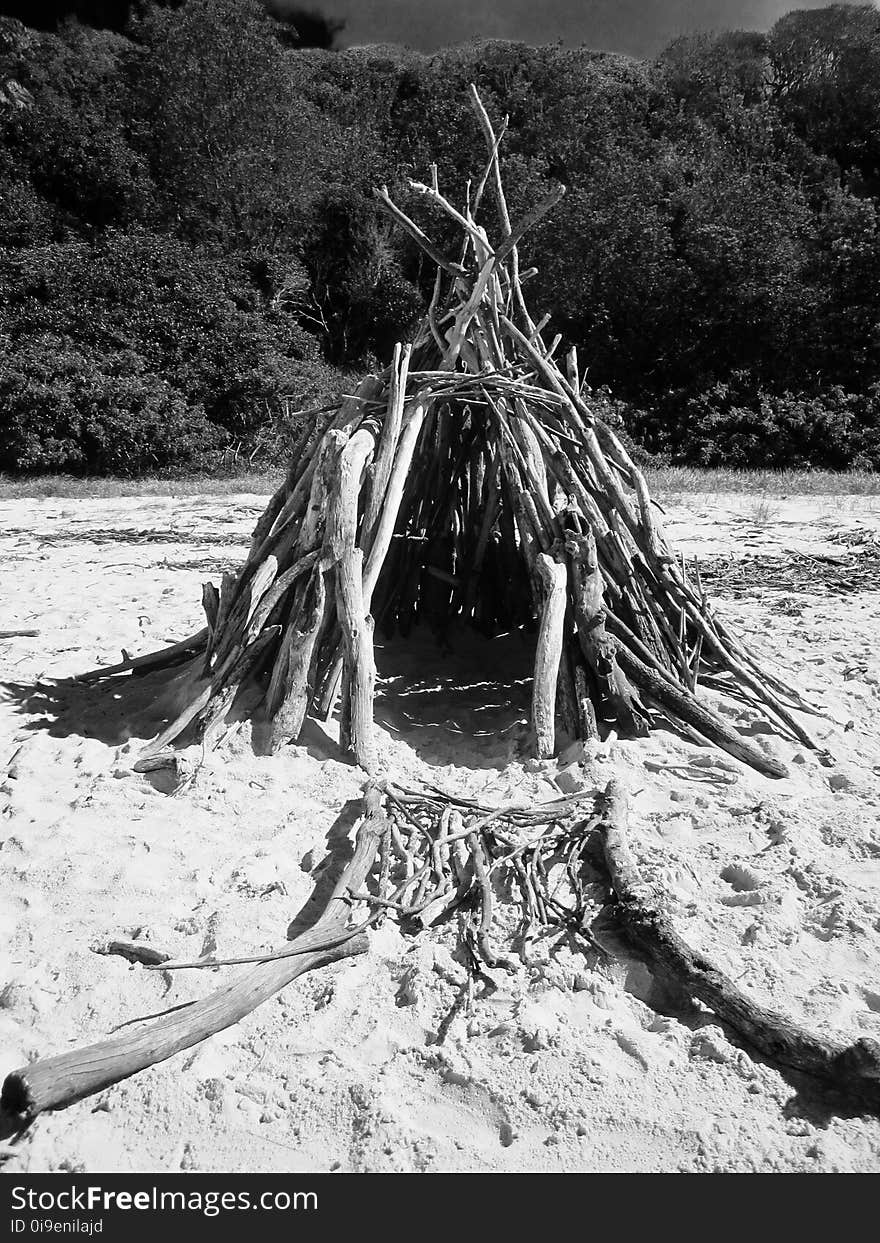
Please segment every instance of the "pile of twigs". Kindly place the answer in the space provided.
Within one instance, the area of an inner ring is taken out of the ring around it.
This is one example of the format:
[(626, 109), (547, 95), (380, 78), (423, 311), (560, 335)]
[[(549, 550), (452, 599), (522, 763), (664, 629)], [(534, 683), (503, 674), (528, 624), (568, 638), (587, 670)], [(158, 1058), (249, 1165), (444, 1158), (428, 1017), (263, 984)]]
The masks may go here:
[[(709, 739), (766, 774), (782, 777), (786, 770), (696, 696), (699, 683), (734, 691), (768, 713), (780, 730), (812, 746), (792, 711), (808, 709), (798, 694), (763, 669), (711, 610), (704, 592), (669, 551), (654, 513), (644, 478), (613, 431), (593, 412), (574, 349), (558, 364), (559, 336), (547, 341), (545, 320), (535, 323), (524, 300), (517, 244), (565, 193), (560, 185), (517, 224), (509, 218), (498, 156), (499, 142), (474, 87), (471, 100), (485, 135), (490, 158), (461, 211), (441, 193), (434, 167), (430, 184), (412, 183), (434, 210), (453, 220), (463, 233), (459, 255), (444, 254), (382, 189), (377, 201), (436, 266), (434, 294), (419, 332), (380, 374), (367, 377), (331, 416), (314, 420), (293, 452), (289, 472), (256, 527), (249, 556), (238, 572), (203, 590), (206, 625), (196, 636), (159, 653), (84, 676), (186, 664), (188, 680), (184, 709), (148, 747), (146, 764), (184, 737), (216, 743), (235, 700), (246, 695), (264, 750), (298, 738), (307, 712), (329, 717), (340, 706), (341, 740), (368, 773), (378, 768), (373, 726), (373, 619), (389, 633), (422, 621), (441, 629), (452, 619), (471, 623), (489, 634), (537, 623), (532, 714), (537, 755), (552, 756), (560, 736), (587, 739), (608, 725), (630, 734), (646, 734), (654, 711), (699, 739)], [(480, 210), (491, 191), (498, 230), (492, 240)]]
[(789, 551), (784, 557), (753, 555), (744, 558), (720, 557), (704, 562), (701, 567), (703, 578), (710, 588), (727, 596), (746, 597), (769, 591), (784, 593), (801, 593), (812, 602), (819, 595), (842, 595), (880, 589), (880, 546), (875, 545), (850, 554), (831, 557)]
[[(595, 792), (580, 793), (529, 807), (516, 804), (492, 808), (438, 791), (412, 789), (388, 782), (385, 787), (389, 828), (382, 844), (376, 894), (352, 893), (353, 899), (366, 901), (374, 908), (377, 921), (388, 911), (418, 929), (437, 925), (458, 911), (460, 935), (473, 973), (480, 973), (483, 967), (512, 966), (493, 948), (493, 926), (498, 912), (494, 894), (499, 888), (521, 912), (516, 930), (502, 929), (500, 934), (525, 962), (530, 940), (552, 927), (569, 931), (585, 944), (596, 946), (587, 926), (581, 859), (588, 837), (599, 818), (594, 806), (585, 819), (584, 801), (596, 802)], [(557, 868), (559, 876), (551, 881), (552, 869)]]

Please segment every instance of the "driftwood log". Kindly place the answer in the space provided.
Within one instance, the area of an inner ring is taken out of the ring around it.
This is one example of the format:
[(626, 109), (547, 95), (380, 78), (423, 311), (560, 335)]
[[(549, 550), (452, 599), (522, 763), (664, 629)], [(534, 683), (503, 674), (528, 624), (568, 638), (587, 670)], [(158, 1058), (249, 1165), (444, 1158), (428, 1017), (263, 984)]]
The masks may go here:
[[(531, 715), (536, 752), (547, 758), (566, 741), (611, 729), (644, 735), (660, 715), (695, 739), (711, 742), (770, 777), (785, 776), (784, 764), (731, 726), (702, 691), (727, 693), (761, 710), (780, 732), (809, 747), (814, 744), (794, 713), (810, 710), (803, 698), (762, 666), (712, 610), (696, 574), (668, 548), (641, 472), (614, 430), (602, 420), (574, 349), (558, 363), (559, 338), (546, 336), (547, 315), (534, 320), (523, 295), (518, 246), (564, 195), (564, 186), (554, 186), (518, 221), (511, 220), (499, 163), (500, 140), (474, 87), (469, 98), (486, 141), (487, 161), (461, 210), (444, 197), (433, 167), (429, 184), (410, 182), (411, 215), (382, 187), (376, 203), (437, 270), (433, 296), (412, 342), (397, 347), (388, 366), (363, 381), (332, 410), (308, 413), (311, 422), (293, 450), (288, 473), (257, 525), (245, 564), (202, 592), (206, 627), (167, 649), (82, 675), (89, 680), (168, 667), (184, 700), (140, 759), (148, 764), (174, 746), (222, 738), (230, 712), (249, 713), (267, 751), (297, 739), (308, 713), (327, 719), (339, 709), (341, 743), (369, 773), (382, 767), (373, 724), (373, 630), (406, 635), (414, 624), (428, 624), (442, 639), (451, 623), (471, 625), (489, 637), (520, 627), (537, 632)], [(454, 254), (429, 236), (440, 216), (461, 235)], [(494, 199), (494, 223), (483, 208)]]
[(640, 873), (627, 841), (627, 800), (619, 784), (613, 780), (606, 790), (604, 811), (599, 824), (606, 865), (616, 900), (616, 910), (632, 948), (656, 971), (705, 1005), (734, 1030), (744, 1042), (772, 1062), (812, 1076), (875, 1109), (880, 1107), (880, 1043), (863, 1037), (848, 1045), (813, 1035), (778, 1012), (753, 1002), (712, 960), (692, 950), (676, 932)]
[(368, 944), (363, 928), (349, 928), (350, 891), (360, 889), (374, 862), (386, 825), (379, 789), (371, 784), (365, 792), (363, 817), (358, 830), (353, 857), (338, 880), (318, 920), (308, 931), (265, 957), (235, 981), (203, 998), (105, 1041), (30, 1064), (9, 1074), (3, 1083), (0, 1108), (25, 1121), (46, 1110), (62, 1108), (199, 1043), (236, 1023), (300, 975), (346, 957), (366, 952)]

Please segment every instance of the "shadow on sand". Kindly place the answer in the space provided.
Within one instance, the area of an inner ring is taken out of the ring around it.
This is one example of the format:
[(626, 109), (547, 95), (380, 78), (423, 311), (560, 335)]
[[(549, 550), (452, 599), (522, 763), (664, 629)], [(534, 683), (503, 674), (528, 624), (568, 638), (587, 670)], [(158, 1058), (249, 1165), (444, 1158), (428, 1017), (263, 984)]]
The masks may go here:
[(15, 705), (17, 711), (32, 718), (22, 728), (34, 732), (44, 731), (57, 738), (76, 736), (96, 739), (110, 746), (121, 745), (133, 737), (147, 739), (153, 736), (171, 719), (192, 672), (189, 667), (181, 666), (171, 671), (164, 670), (141, 676), (122, 674), (94, 683), (86, 683), (73, 678), (33, 683), (0, 682), (0, 699)]

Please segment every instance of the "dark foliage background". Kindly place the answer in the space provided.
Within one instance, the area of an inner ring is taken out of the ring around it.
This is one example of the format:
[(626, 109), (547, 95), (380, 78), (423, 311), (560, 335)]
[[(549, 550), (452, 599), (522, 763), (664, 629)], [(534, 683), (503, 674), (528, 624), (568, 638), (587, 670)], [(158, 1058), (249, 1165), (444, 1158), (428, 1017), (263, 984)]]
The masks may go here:
[(523, 211), (563, 176), (570, 192), (530, 241), (531, 300), (583, 354), (596, 401), (648, 452), (681, 461), (742, 466), (880, 467), (880, 13), (872, 7), (842, 6), (791, 13), (766, 35), (743, 32), (679, 39), (652, 64), (582, 49), (489, 43), (451, 48), (429, 57), (390, 48), (333, 50), (339, 29), (313, 10), (276, 19), (256, 0), (195, 0), (164, 6), (96, 0), (73, 23), (59, 0), (0, 23), (0, 469), (130, 473), (281, 455), (292, 425), (288, 410), (323, 406), (347, 388), (353, 373), (384, 359), (421, 312), (430, 274), (374, 208), (370, 188), (386, 181), (401, 204), (441, 238), (446, 227), (406, 186), (436, 160), (443, 188), (457, 200), (485, 156), (464, 92), (474, 80), (493, 116), (510, 115), (506, 173), (514, 212)]

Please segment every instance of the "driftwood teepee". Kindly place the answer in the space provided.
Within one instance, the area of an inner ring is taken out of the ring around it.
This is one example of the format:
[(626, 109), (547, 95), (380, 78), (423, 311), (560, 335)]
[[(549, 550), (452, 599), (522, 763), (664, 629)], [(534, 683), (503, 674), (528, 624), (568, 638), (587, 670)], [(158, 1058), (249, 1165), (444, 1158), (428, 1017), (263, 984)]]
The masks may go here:
[[(293, 451), (289, 472), (257, 525), (248, 559), (238, 572), (203, 590), (207, 626), (187, 642), (88, 676), (184, 664), (185, 708), (148, 747), (139, 764), (156, 765), (183, 736), (215, 743), (236, 700), (247, 705), (267, 751), (298, 738), (307, 712), (330, 716), (339, 703), (343, 743), (367, 772), (375, 772), (373, 618), (387, 632), (456, 617), (493, 634), (537, 619), (532, 714), (537, 755), (553, 755), (560, 730), (573, 739), (593, 736), (604, 723), (634, 735), (647, 732), (650, 712), (659, 713), (688, 735), (710, 740), (770, 776), (784, 776), (784, 767), (736, 731), (697, 695), (698, 683), (762, 705), (781, 729), (812, 745), (791, 710), (807, 708), (799, 696), (765, 671), (711, 612), (701, 588), (666, 546), (642, 475), (613, 431), (592, 412), (573, 349), (562, 366), (524, 300), (517, 244), (565, 193), (560, 185), (519, 222), (511, 224), (502, 183), (496, 135), (474, 87), (470, 97), (490, 150), (487, 165), (460, 212), (441, 194), (433, 168), (431, 184), (412, 186), (461, 229), (460, 254), (444, 254), (383, 190), (376, 192), (379, 204), (437, 266), (433, 299), (414, 341), (396, 349), (390, 367), (365, 379), (327, 421), (314, 423)], [(479, 222), (486, 195), (494, 197), (498, 225), (491, 231)]]

